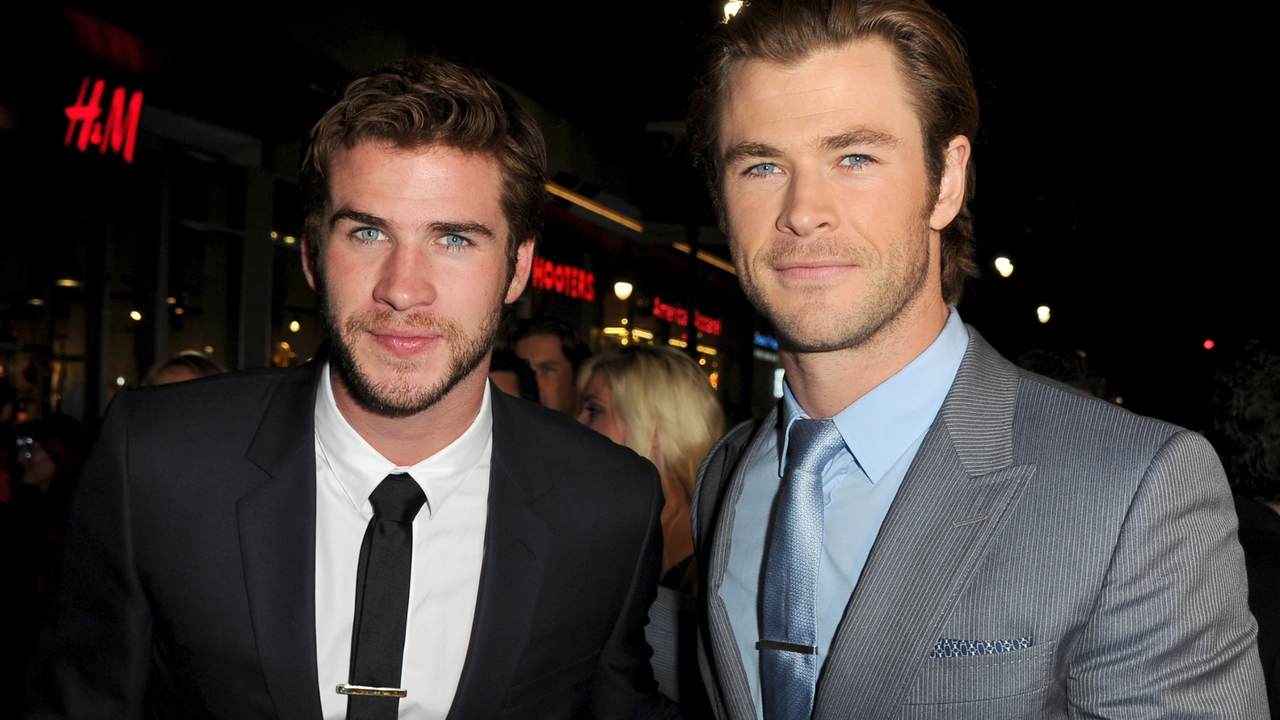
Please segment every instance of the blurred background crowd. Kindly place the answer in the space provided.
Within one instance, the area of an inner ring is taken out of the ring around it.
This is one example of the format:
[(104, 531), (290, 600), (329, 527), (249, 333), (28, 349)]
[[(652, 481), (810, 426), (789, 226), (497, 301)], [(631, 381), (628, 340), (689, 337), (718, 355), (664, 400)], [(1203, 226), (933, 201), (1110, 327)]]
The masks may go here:
[[(11, 223), (0, 247), (0, 618), (0, 693), (17, 697), (41, 596), (53, 576), (67, 498), (106, 406), (117, 391), (245, 368), (299, 365), (315, 356), (323, 342), (317, 302), (301, 271), (298, 166), (307, 131), (347, 81), (394, 57), (437, 51), (483, 67), (526, 102), (549, 140), (548, 223), (528, 289), (510, 309), (490, 373), (497, 388), (571, 415), (656, 464), (666, 496), (662, 590), (650, 615), (655, 669), (664, 691), (692, 708), (701, 702), (688, 651), (694, 579), (688, 509), (698, 462), (728, 425), (765, 413), (781, 396), (783, 375), (772, 330), (746, 303), (705, 190), (687, 155), (683, 121), (698, 39), (730, 9), (721, 1), (635, 6), (570, 2), (560, 7), (367, 9), (196, 17), (173, 9), (5, 8), (0, 57), (0, 208)], [(1270, 309), (1261, 184), (1251, 180), (1256, 95), (1242, 69), (1265, 43), (1205, 36), (1190, 16), (1112, 9), (1104, 22), (1089, 7), (1029, 6), (1016, 11), (939, 2), (967, 35), (983, 108), (983, 130), (974, 143), (979, 182), (975, 212), (982, 270), (958, 308), (996, 348), (1023, 367), (1095, 397), (1202, 432), (1215, 444), (1235, 490), (1264, 665), (1270, 676), (1280, 649), (1273, 625), (1280, 558), (1280, 350)], [(1205, 128), (1228, 128), (1206, 141)]]

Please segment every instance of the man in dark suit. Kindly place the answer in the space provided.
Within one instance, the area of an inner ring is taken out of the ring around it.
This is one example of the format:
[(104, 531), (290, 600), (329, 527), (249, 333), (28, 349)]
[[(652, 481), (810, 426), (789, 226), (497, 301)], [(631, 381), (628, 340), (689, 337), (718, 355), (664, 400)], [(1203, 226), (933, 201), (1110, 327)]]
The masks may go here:
[(707, 168), (744, 291), (777, 330), (786, 377), (785, 396), (768, 418), (734, 428), (711, 452), (701, 471), (692, 514), (703, 590), (700, 646), (703, 674), (718, 717), (735, 720), (817, 718), (1262, 718), (1267, 710), (1230, 494), (1212, 450), (1199, 435), (1130, 413), (1014, 367), (960, 320), (954, 305), (974, 265), (968, 201), (972, 188), (971, 141), (977, 129), (977, 101), (959, 34), (946, 18), (920, 0), (755, 0), (714, 34), (691, 128)]
[(501, 307), (517, 298), (528, 279), (541, 216), (545, 150), (538, 128), (514, 100), (475, 71), (434, 58), (396, 62), (354, 83), (315, 128), (304, 171), (308, 215), (303, 257), (308, 278), (322, 296), (332, 353), (296, 370), (246, 372), (122, 394), (112, 405), (74, 506), (67, 538), (64, 578), (31, 690), (35, 717), (253, 717), (329, 718), (648, 717), (668, 714), (652, 679), (642, 630), (659, 571), (661, 490), (653, 467), (559, 414), (494, 391), (486, 376)]

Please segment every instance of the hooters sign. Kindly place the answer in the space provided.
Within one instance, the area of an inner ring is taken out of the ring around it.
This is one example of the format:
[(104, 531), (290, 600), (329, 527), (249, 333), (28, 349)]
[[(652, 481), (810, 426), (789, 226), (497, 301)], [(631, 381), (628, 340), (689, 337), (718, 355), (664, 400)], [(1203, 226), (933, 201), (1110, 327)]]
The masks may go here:
[(535, 256), (533, 263), (532, 282), (535, 289), (547, 290), (588, 302), (594, 301), (595, 296), (595, 279), (594, 274), (573, 266), (557, 264)]
[(69, 122), (64, 141), (65, 147), (73, 144), (80, 152), (88, 152), (91, 146), (97, 147), (99, 154), (105, 154), (109, 149), (123, 158), (128, 164), (132, 162), (135, 147), (138, 123), (143, 101), (143, 93), (139, 90), (129, 95), (123, 87), (117, 87), (112, 91), (105, 119), (101, 117), (103, 112), (102, 102), (106, 89), (106, 81), (99, 79), (92, 83), (90, 77), (85, 77), (74, 105), (65, 107), (64, 112)]

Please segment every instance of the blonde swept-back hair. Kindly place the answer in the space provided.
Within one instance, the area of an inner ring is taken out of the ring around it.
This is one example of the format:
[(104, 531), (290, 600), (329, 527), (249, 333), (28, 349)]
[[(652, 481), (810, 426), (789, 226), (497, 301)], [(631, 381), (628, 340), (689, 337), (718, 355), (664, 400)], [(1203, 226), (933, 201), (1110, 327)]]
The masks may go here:
[(674, 350), (662, 347), (633, 346), (617, 351), (595, 356), (584, 362), (578, 378), (579, 390), (585, 389), (595, 372), (601, 373), (610, 386), (613, 406), (625, 425), (627, 446), (653, 463), (659, 471), (665, 492), (687, 502), (691, 499), (698, 469), (707, 452), (724, 431), (724, 415), (710, 382), (691, 358)]
[[(708, 185), (722, 227), (725, 219), (721, 185), (721, 119), (731, 77), (745, 62), (756, 61), (793, 68), (812, 56), (859, 41), (876, 40), (885, 42), (895, 53), (922, 131), (929, 182), (937, 188), (945, 166), (945, 153), (951, 139), (961, 135), (975, 141), (978, 128), (978, 98), (961, 33), (947, 17), (924, 0), (750, 0), (739, 13), (713, 30), (700, 53), (702, 70), (692, 97), (689, 122), (690, 150), (707, 173)], [(941, 267), (943, 296), (949, 304), (959, 302), (967, 278), (977, 277), (973, 220), (969, 206), (975, 191), (975, 163), (968, 164), (964, 203), (954, 220), (941, 232)]]

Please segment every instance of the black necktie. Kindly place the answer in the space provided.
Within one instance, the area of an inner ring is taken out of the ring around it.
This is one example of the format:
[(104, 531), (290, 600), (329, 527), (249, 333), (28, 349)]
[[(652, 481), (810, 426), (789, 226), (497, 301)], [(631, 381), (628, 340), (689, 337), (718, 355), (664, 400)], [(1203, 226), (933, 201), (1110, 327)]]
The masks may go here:
[(382, 481), (369, 497), (374, 513), (363, 538), (358, 565), (352, 647), (350, 681), (338, 690), (348, 695), (347, 720), (396, 720), (399, 698), (405, 695), (400, 688), (410, 586), (413, 532), (412, 522), (427, 498), (417, 483), (409, 474), (391, 474)]

